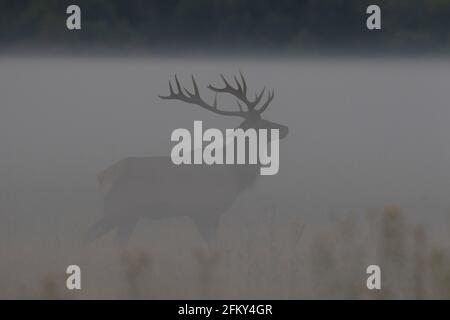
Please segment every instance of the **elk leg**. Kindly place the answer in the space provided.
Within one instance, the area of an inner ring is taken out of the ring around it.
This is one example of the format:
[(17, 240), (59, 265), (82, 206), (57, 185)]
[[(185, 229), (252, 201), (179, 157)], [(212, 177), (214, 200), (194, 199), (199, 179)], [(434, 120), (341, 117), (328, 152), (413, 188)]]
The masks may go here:
[(138, 219), (137, 218), (133, 218), (127, 221), (122, 221), (117, 227), (116, 242), (120, 245), (122, 246), (127, 244), (131, 236), (138, 221)]
[(213, 215), (209, 216), (204, 216), (194, 219), (194, 223), (200, 235), (203, 240), (208, 246), (208, 247), (212, 247), (216, 245), (218, 229), (219, 228), (220, 218)]
[(112, 220), (108, 217), (103, 217), (90, 228), (87, 232), (85, 236), (85, 242), (91, 242), (107, 233), (115, 227), (115, 225)]

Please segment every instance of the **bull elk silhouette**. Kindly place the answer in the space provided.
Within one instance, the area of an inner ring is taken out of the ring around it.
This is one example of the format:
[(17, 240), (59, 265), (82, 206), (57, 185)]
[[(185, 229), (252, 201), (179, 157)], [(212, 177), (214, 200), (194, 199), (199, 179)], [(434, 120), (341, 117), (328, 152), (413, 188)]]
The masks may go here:
[[(140, 217), (158, 219), (170, 217), (187, 216), (191, 218), (204, 239), (209, 242), (215, 236), (221, 217), (233, 203), (241, 192), (254, 184), (259, 174), (260, 164), (250, 165), (187, 165), (177, 166), (173, 164), (169, 156), (158, 156), (154, 157), (129, 157), (119, 161), (100, 173), (98, 179), (101, 188), (104, 192), (104, 216), (87, 231), (87, 240), (91, 241), (117, 228), (116, 240), (121, 244), (127, 243)], [(238, 128), (246, 129), (278, 129), (280, 140), (288, 134), (288, 127), (262, 119), (261, 114), (268, 108), (274, 97), (274, 91), (269, 91), (263, 103), (266, 90), (262, 89), (253, 99), (247, 98), (247, 82), (240, 72), (238, 77), (234, 77), (235, 85), (233, 85), (221, 74), (224, 87), (207, 86), (216, 96), (212, 104), (207, 103), (201, 96), (195, 79), (192, 75), (193, 92), (181, 86), (177, 76), (175, 76), (175, 89), (169, 80), (169, 95), (159, 97), (166, 100), (177, 100), (196, 105), (220, 115), (227, 116), (240, 117), (244, 119)], [(239, 110), (229, 111), (219, 109), (217, 104), (217, 93), (230, 94), (236, 98)]]

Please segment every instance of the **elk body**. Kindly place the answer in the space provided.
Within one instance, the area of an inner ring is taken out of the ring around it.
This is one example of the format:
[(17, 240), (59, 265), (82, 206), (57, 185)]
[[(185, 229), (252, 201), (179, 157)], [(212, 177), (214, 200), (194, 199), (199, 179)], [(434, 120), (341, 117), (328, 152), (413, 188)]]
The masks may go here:
[[(98, 181), (105, 196), (103, 217), (88, 231), (87, 238), (93, 240), (112, 230), (117, 228), (117, 242), (126, 243), (131, 235), (139, 219), (145, 217), (153, 219), (186, 216), (191, 218), (202, 236), (207, 241), (212, 240), (216, 233), (221, 217), (234, 202), (240, 193), (254, 184), (259, 175), (260, 165), (174, 165), (168, 155), (159, 157), (131, 157), (124, 159), (109, 167), (98, 175)], [(201, 98), (197, 84), (193, 76), (193, 93), (182, 87), (175, 75), (176, 90), (169, 81), (169, 95), (159, 97), (166, 100), (177, 100), (196, 105), (220, 115), (239, 117), (244, 119), (239, 128), (246, 129), (279, 129), (280, 140), (288, 134), (288, 127), (262, 119), (261, 115), (267, 108), (275, 96), (272, 90), (263, 104), (259, 106), (265, 92), (265, 88), (252, 100), (247, 97), (247, 84), (241, 73), (240, 78), (234, 77), (236, 85), (232, 85), (222, 76), (224, 87), (220, 88), (209, 85), (209, 89), (217, 93), (229, 93), (237, 99), (238, 111), (228, 111), (217, 108), (217, 94), (212, 105)]]

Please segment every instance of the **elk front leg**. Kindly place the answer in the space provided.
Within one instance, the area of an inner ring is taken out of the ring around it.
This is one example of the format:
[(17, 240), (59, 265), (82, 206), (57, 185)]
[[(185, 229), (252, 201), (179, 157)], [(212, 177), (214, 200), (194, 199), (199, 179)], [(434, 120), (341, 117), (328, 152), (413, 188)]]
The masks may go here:
[(212, 214), (210, 215), (204, 215), (197, 217), (193, 218), (196, 227), (201, 237), (210, 248), (215, 245), (217, 241), (217, 238), (220, 220), (220, 216)]
[(128, 220), (124, 221), (122, 221), (117, 227), (116, 239), (116, 243), (122, 246), (128, 245), (127, 244), (133, 232), (138, 221), (138, 218), (133, 217)]

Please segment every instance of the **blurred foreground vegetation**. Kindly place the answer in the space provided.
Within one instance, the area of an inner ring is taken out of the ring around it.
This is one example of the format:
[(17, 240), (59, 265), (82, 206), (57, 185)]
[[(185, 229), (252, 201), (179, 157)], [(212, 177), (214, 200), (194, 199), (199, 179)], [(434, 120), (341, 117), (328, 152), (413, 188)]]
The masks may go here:
[[(321, 226), (304, 224), (300, 216), (283, 218), (275, 208), (261, 212), (262, 218), (245, 227), (238, 221), (222, 224), (218, 245), (211, 249), (197, 242), (184, 242), (168, 236), (158, 242), (144, 244), (135, 240), (125, 251), (112, 247), (108, 249), (101, 245), (84, 249), (77, 259), (88, 274), (82, 291), (71, 293), (65, 289), (65, 276), (62, 266), (55, 266), (33, 282), (9, 284), (10, 291), (0, 292), (8, 298), (79, 299), (117, 298), (138, 299), (300, 299), (308, 298), (321, 299), (450, 299), (450, 238), (435, 237), (428, 226), (410, 221), (405, 213), (397, 206), (388, 206), (382, 209), (372, 209), (361, 215), (349, 213)], [(379, 265), (381, 269), (381, 290), (368, 290), (366, 286), (366, 267), (373, 264)], [(0, 279), (5, 284), (11, 280)], [(185, 233), (179, 229), (176, 234)]]

